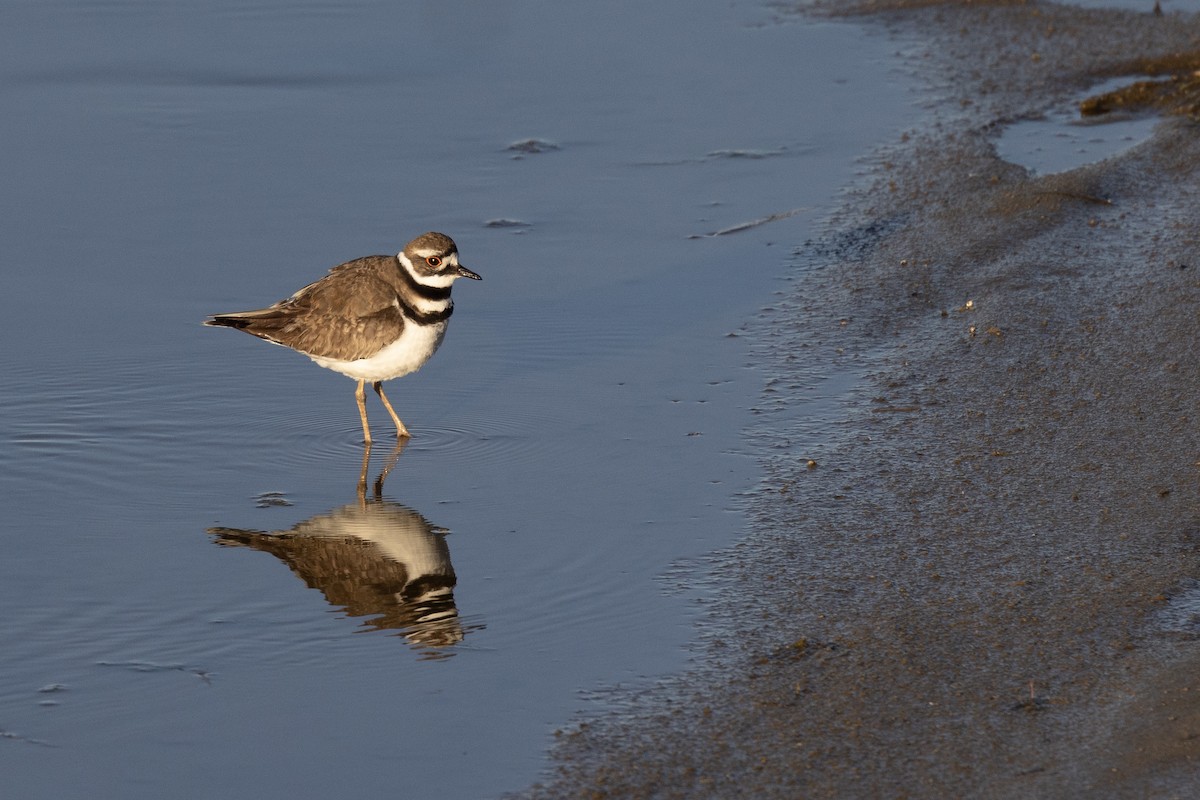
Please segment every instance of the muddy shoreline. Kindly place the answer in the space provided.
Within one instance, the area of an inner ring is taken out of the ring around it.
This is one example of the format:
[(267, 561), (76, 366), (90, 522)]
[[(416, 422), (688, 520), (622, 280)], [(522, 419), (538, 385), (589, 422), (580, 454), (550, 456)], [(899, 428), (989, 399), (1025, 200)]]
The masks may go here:
[[(1200, 21), (1190, 15), (1080, 10), (1046, 4), (899, 5), (811, 7), (806, 13), (860, 14), (863, 24), (885, 26), (928, 89), (926, 122), (875, 153), (818, 240), (798, 248), (796, 280), (754, 324), (755, 358), (769, 377), (751, 436), (762, 454), (764, 482), (745, 502), (751, 525), (744, 542), (712, 559), (718, 593), (694, 671), (627, 699), (634, 711), (592, 720), (563, 735), (555, 750), (555, 772), (528, 797), (1184, 797), (1200, 779), (1200, 629), (1166, 628), (1158, 620), (1200, 575), (1200, 365), (1196, 345), (1200, 299), (1200, 125), (1185, 115), (1163, 121), (1149, 141), (1104, 162), (1041, 178), (995, 156), (997, 131), (1142, 60), (1200, 50)], [(822, 433), (831, 444), (816, 448), (803, 410), (812, 375), (851, 376), (843, 415)]]

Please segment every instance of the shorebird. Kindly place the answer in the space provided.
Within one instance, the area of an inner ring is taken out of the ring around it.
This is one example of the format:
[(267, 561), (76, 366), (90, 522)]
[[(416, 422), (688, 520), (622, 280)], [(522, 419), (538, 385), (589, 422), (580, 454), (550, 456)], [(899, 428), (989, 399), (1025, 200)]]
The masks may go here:
[(399, 439), (411, 436), (382, 390), (382, 382), (417, 371), (435, 353), (443, 340), (452, 311), (451, 286), (458, 277), (481, 280), (480, 276), (459, 263), (457, 248), (451, 237), (431, 231), (411, 240), (397, 256), (369, 255), (332, 268), (326, 276), (272, 306), (258, 310), (211, 315), (204, 325), (234, 328), (309, 356), (317, 364), (357, 380), (356, 397), (366, 444), (372, 443), (365, 402), (365, 382), (370, 382), (395, 423)]
[(456, 581), (444, 529), (433, 525), (417, 511), (400, 504), (377, 498), (373, 501), (350, 504), (300, 522), (287, 531), (264, 531), (218, 527), (207, 530), (224, 546), (244, 546), (275, 555), (309, 586), (320, 590), (328, 601), (352, 617), (364, 617), (364, 625), (398, 631), (434, 658), (437, 650), (462, 641), (465, 633), (453, 593)]

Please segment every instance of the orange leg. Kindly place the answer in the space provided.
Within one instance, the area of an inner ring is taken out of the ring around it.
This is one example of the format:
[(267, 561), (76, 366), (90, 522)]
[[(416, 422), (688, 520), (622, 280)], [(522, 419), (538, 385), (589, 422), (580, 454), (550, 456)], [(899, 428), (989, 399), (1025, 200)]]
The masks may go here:
[(360, 414), (364, 437), (364, 443), (370, 445), (372, 441), (366, 412), (364, 385), (365, 381), (359, 379), (356, 390), (355, 395)]
[(382, 386), (382, 382), (378, 381), (373, 383), (373, 387), (375, 391), (379, 396), (388, 412), (391, 416), (397, 428), (397, 434), (398, 438), (409, 438), (411, 435), (394, 410), (383, 391)]

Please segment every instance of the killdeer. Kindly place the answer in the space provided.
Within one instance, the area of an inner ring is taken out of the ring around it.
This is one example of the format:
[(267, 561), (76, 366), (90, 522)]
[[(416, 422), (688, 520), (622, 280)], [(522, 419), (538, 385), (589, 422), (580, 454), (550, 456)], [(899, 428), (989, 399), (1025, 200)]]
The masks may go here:
[(418, 512), (400, 504), (379, 499), (351, 504), (296, 524), (290, 530), (269, 532), (229, 528), (209, 528), (219, 545), (244, 546), (275, 555), (311, 588), (319, 589), (329, 602), (353, 617), (365, 617), (364, 624), (379, 629), (397, 629), (414, 644), (424, 648), (441, 648), (461, 642), (466, 633), (452, 592), (457, 582), (444, 529), (434, 526)]
[(463, 277), (481, 281), (480, 276), (459, 263), (455, 242), (443, 233), (428, 232), (412, 240), (395, 256), (371, 255), (336, 266), (325, 277), (301, 289), (288, 298), (261, 310), (211, 315), (204, 325), (234, 328), (309, 356), (317, 364), (358, 380), (356, 397), (366, 444), (372, 442), (365, 406), (364, 384), (369, 380), (395, 423), (400, 439), (411, 435), (384, 394), (381, 382), (415, 372), (434, 354), (442, 342), (453, 307), (450, 290), (455, 279)]

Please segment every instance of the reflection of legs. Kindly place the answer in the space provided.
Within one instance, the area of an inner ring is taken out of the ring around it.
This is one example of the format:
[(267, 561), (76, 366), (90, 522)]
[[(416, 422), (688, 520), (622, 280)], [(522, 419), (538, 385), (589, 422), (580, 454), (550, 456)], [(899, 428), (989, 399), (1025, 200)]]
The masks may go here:
[(374, 485), (374, 495), (376, 500), (382, 500), (383, 487), (384, 482), (406, 446), (408, 438), (399, 438), (395, 447), (386, 462)]
[(371, 443), (366, 443), (364, 447), (362, 465), (359, 479), (357, 487), (357, 495), (360, 505), (365, 507), (365, 496), (367, 473), (371, 450)]
[(364, 442), (369, 445), (372, 441), (366, 412), (364, 385), (365, 381), (359, 379), (355, 395), (360, 414), (364, 437)]
[(397, 436), (400, 438), (409, 438), (411, 435), (394, 410), (383, 391), (381, 381), (377, 381), (373, 383), (374, 390), (379, 396), (388, 412), (391, 416), (397, 428)]
[[(407, 438), (399, 438), (393, 450), (385, 463), (381, 472), (374, 483), (374, 501), (382, 500), (384, 482), (391, 471), (394, 467), (408, 442)], [(366, 494), (366, 485), (372, 445), (368, 443), (364, 446), (361, 469), (357, 487), (357, 495), (360, 505), (365, 507), (367, 501)]]

